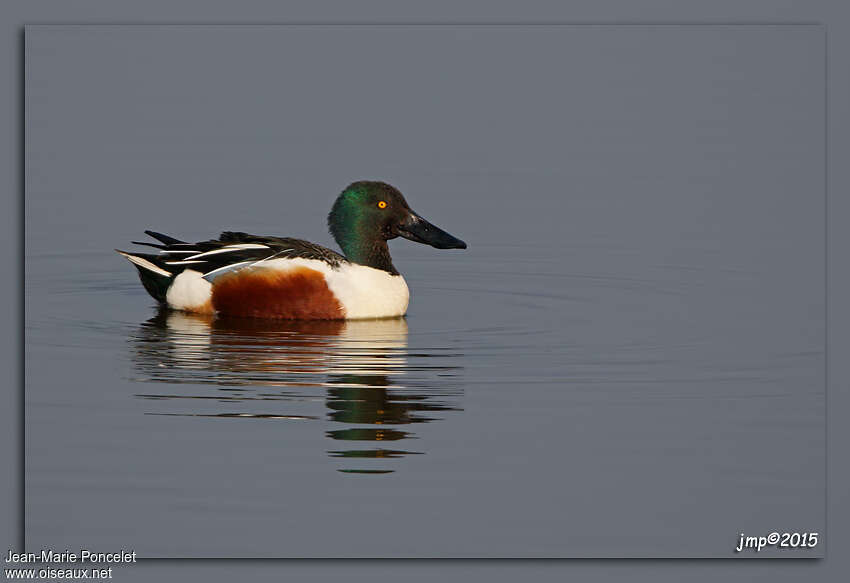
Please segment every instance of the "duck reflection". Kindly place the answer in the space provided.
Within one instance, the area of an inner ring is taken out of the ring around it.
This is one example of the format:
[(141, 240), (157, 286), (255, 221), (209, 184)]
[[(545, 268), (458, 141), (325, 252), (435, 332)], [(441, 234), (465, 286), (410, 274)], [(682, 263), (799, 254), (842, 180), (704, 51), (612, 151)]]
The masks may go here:
[[(460, 391), (454, 381), (460, 369), (449, 365), (454, 354), (444, 350), (417, 351), (414, 355), (408, 349), (408, 327), (405, 318), (363, 321), (281, 321), (216, 317), (163, 310), (142, 325), (133, 339), (133, 361), (137, 381), (196, 386), (183, 394), (137, 394), (144, 399), (185, 404), (187, 399), (204, 399), (203, 412), (154, 412), (149, 414), (202, 417), (316, 420), (315, 403), (324, 401), (328, 421), (362, 427), (331, 428), (325, 436), (343, 443), (327, 452), (331, 458), (384, 460), (425, 453), (397, 446), (417, 437), (413, 432), (396, 427), (436, 421), (441, 412), (460, 410), (456, 403)], [(225, 404), (229, 407), (253, 405), (261, 400), (267, 412), (218, 411), (208, 405)], [(390, 468), (342, 468), (345, 473), (392, 473)], [(197, 392), (197, 385), (218, 385), (214, 394), (205, 389)], [(410, 362), (422, 359), (425, 364), (414, 365)]]

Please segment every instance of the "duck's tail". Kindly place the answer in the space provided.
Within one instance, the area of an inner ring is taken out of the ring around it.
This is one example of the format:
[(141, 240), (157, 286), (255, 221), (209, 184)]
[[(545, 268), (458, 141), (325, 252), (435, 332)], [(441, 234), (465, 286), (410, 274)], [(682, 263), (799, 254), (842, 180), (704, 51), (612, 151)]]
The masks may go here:
[(166, 297), (167, 291), (174, 279), (175, 275), (160, 265), (161, 259), (157, 255), (136, 253), (134, 254), (116, 249), (115, 251), (127, 259), (137, 268), (140, 279), (145, 289), (153, 298), (162, 303), (166, 303)]

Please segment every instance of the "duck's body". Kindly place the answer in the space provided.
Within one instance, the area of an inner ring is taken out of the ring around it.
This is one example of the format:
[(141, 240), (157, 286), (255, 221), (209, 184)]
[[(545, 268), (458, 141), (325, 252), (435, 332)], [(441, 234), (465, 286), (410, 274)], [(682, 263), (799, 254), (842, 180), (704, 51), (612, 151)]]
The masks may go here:
[(409, 291), (405, 280), (392, 264), (385, 241), (398, 235), (441, 248), (465, 248), (465, 243), (438, 229), (411, 211), (399, 192), (385, 183), (362, 182), (351, 184), (337, 200), (327, 222), (346, 255), (300, 239), (256, 236), (238, 232), (225, 232), (217, 239), (191, 244), (156, 232), (145, 231), (161, 243), (140, 243), (160, 249), (160, 254), (120, 253), (136, 266), (145, 289), (157, 300), (171, 308), (191, 312), (233, 316), (308, 320), (382, 318), (404, 316), (408, 307)]
[(224, 232), (219, 239), (190, 244), (148, 230), (150, 235), (162, 242), (160, 254), (123, 254), (138, 267), (146, 288), (154, 298), (174, 309), (198, 313), (219, 313), (232, 316), (292, 319), (354, 319), (402, 316), (406, 313), (410, 293), (403, 276), (352, 262), (332, 250), (298, 239), (253, 236), (245, 233)]

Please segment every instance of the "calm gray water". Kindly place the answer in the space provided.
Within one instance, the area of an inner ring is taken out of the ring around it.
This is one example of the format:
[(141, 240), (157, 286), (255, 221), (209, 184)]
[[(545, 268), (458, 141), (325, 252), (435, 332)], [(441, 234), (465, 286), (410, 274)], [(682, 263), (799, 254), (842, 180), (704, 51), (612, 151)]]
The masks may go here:
[[(651, 553), (660, 548), (701, 555), (731, 545), (737, 533), (775, 522), (816, 530), (822, 498), (823, 386), (812, 383), (823, 363), (817, 336), (769, 334), (770, 310), (727, 301), (748, 296), (762, 287), (758, 275), (704, 258), (701, 266), (647, 265), (633, 251), (609, 248), (607, 265), (581, 266), (580, 252), (520, 246), (493, 245), (468, 254), (439, 254), (408, 264), (415, 302), (407, 319), (340, 323), (284, 323), (244, 320), (219, 321), (155, 309), (122, 259), (103, 252), (75, 258), (80, 272), (30, 278), (28, 339), (28, 395), (27, 535), (30, 544), (129, 546), (148, 556), (211, 556), (558, 555)], [(58, 255), (32, 258), (32, 270), (57, 268), (71, 259)], [(504, 253), (535, 257), (506, 267)], [(679, 535), (697, 524), (692, 542)]]
[[(26, 547), (129, 549), (147, 557), (731, 556), (740, 534), (824, 530), (824, 261), (822, 35), (816, 27), (38, 27), (27, 31), (26, 386)], [(323, 218), (344, 185), (360, 178), (384, 179), (399, 187), (416, 211), (470, 244), (466, 252), (439, 251), (404, 241), (391, 242), (392, 257), (413, 291), (405, 320), (307, 324), (208, 319), (158, 311), (127, 262), (113, 252), (149, 228), (194, 241), (228, 229), (305, 238), (331, 246)]]

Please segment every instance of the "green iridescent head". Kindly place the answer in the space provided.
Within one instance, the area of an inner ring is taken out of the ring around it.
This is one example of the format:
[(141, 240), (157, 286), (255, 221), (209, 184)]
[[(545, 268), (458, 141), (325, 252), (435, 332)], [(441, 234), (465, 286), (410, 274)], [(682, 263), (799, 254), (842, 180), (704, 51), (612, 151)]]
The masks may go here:
[(440, 249), (467, 248), (465, 243), (433, 225), (411, 210), (400, 191), (387, 183), (375, 181), (359, 181), (351, 184), (338, 196), (328, 216), (329, 230), (348, 259), (353, 262), (397, 273), (392, 265), (386, 241), (399, 236)]

